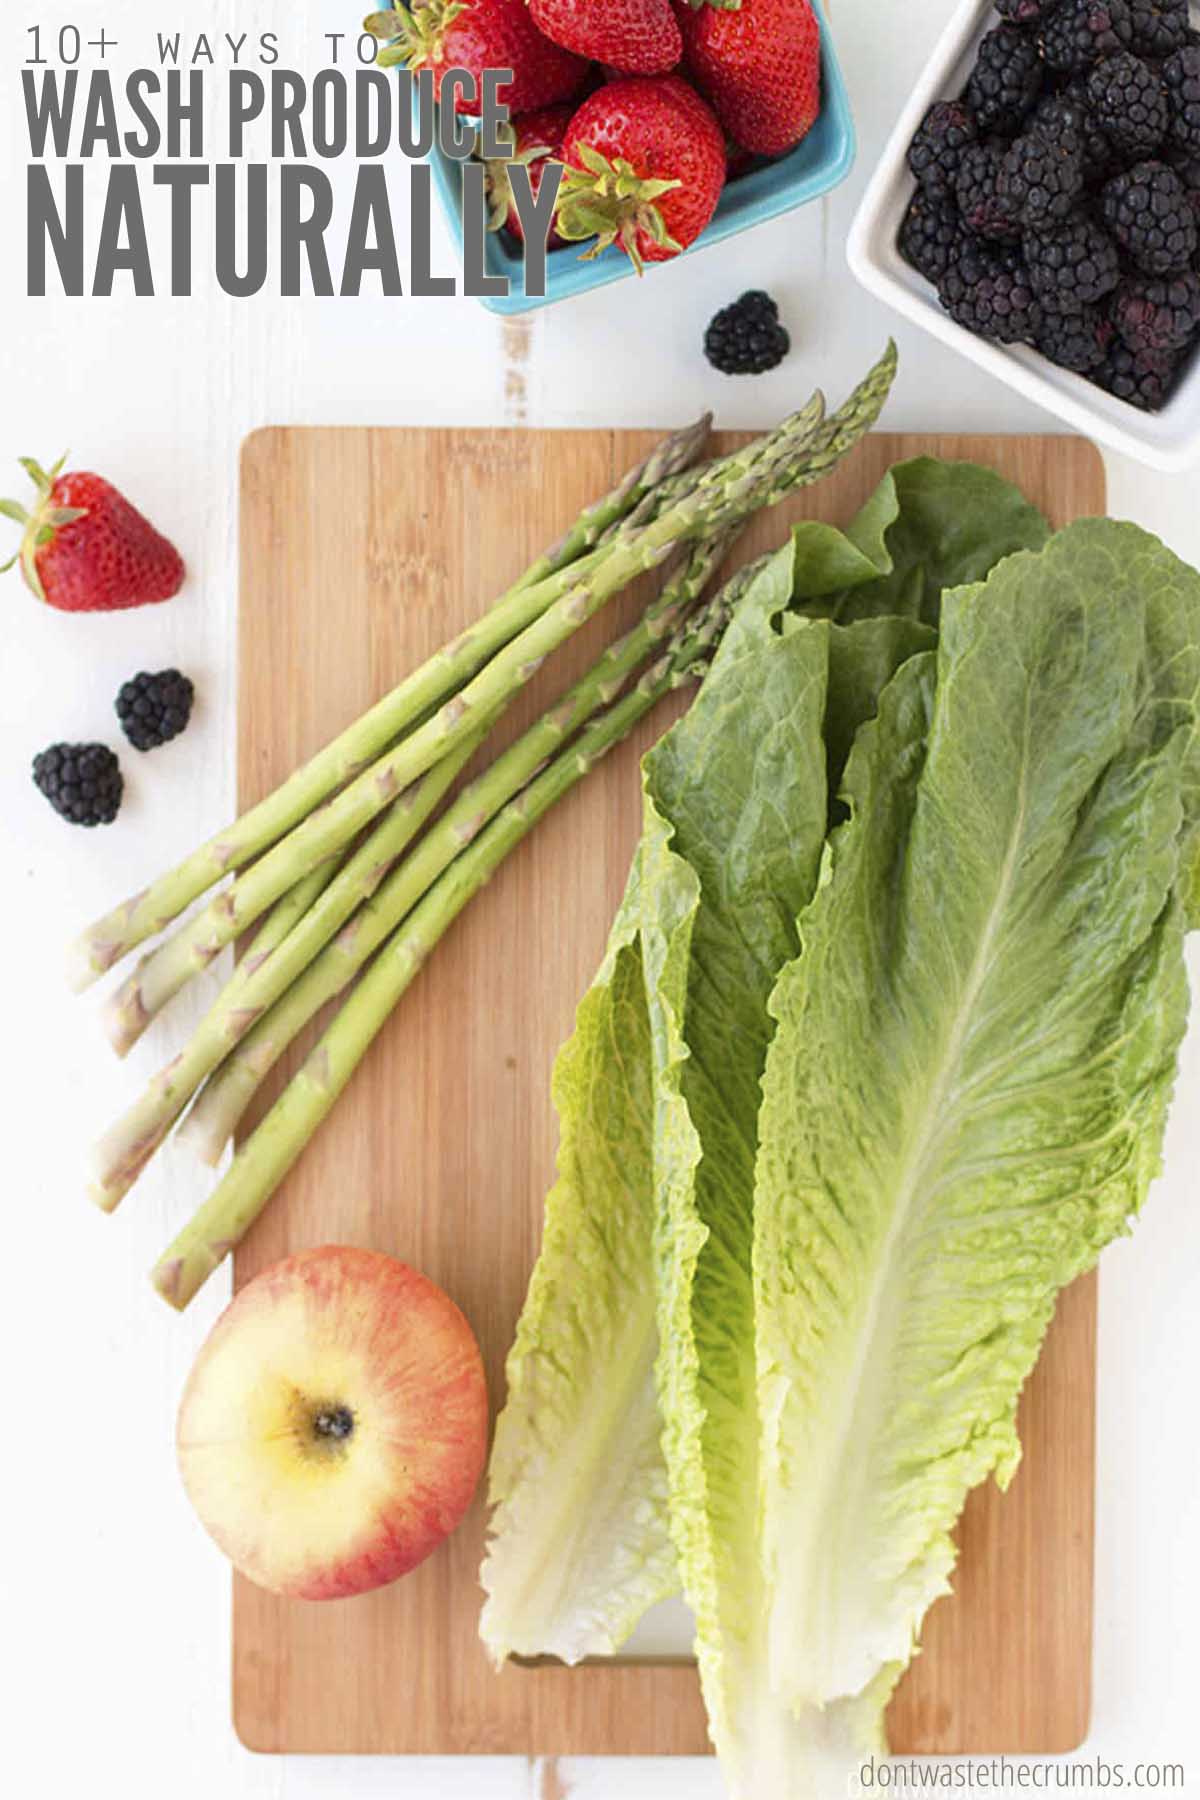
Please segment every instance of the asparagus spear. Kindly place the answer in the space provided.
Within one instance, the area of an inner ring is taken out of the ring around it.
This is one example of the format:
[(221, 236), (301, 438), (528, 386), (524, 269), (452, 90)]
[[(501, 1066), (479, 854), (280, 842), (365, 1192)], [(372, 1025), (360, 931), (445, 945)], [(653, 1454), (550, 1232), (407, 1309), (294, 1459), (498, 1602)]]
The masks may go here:
[[(238, 970), (182, 1054), (174, 1058), (153, 1079), (137, 1101), (97, 1144), (92, 1155), (91, 1197), (105, 1212), (114, 1210), (163, 1141), (192, 1094), (233, 1043), (316, 956), (363, 901), (380, 885), (390, 868), (439, 805), (483, 739), (492, 720), (484, 720), (476, 731), (393, 803), (380, 822), (335, 875), (325, 891), (304, 912), (283, 941), (247, 975)], [(274, 908), (276, 913), (294, 903), (295, 888)]]
[(820, 393), (770, 434), (716, 462), (671, 505), (657, 512), (648, 523), (627, 519), (608, 543), (575, 567), (580, 573), (574, 586), (556, 598), (437, 714), (359, 775), (342, 793), (274, 846), (233, 888), (223, 893), (141, 964), (113, 998), (108, 1015), (114, 1046), (123, 1051), (179, 989), (317, 862), (336, 852), (370, 821), (389, 798), (452, 749), (460, 734), (470, 731), (480, 710), (502, 710), (548, 655), (638, 575), (661, 564), (679, 545), (728, 529), (795, 488), (819, 480), (856, 441), (877, 415), (894, 377), (896, 351), (890, 343), (884, 356), (839, 412), (826, 421)]
[(156, 1265), (152, 1279), (161, 1296), (181, 1311), (250, 1227), (335, 1102), (422, 963), (456, 917), (543, 815), (596, 765), (669, 690), (703, 674), (706, 656), (728, 618), (719, 595), (626, 695), (589, 724), (575, 745), (559, 755), (462, 851), (397, 930), (355, 988), (295, 1078), (235, 1158), (224, 1179)]
[(246, 952), (237, 965), (223, 992), (223, 997), (232, 1001), (254, 973), (286, 938), (319, 898), (339, 871), (335, 859), (331, 859), (297, 885), (277, 903), (265, 919)]
[(280, 788), (147, 887), (90, 927), (69, 951), (68, 976), (75, 991), (82, 991), (146, 939), (165, 928), (205, 891), (265, 850), (374, 759), (426, 710), (444, 701), (499, 648), (519, 633), (586, 570), (602, 537), (613, 524), (630, 514), (659, 483), (694, 465), (708, 437), (709, 416), (667, 438), (604, 499), (586, 508), (561, 542), (543, 556), (476, 626), (439, 652), (287, 780)]
[[(727, 536), (695, 545), (636, 628), (608, 650), (572, 690), (464, 792), (410, 856), (366, 902), (350, 925), (285, 989), (283, 964), (272, 964), (265, 980), (256, 980), (221, 1017), (210, 1015), (214, 1028), (207, 1062), (214, 1068), (217, 1054), (236, 1046), (204, 1087), (179, 1136), (194, 1145), (203, 1160), (215, 1165), (259, 1085), (292, 1041), (326, 1003), (338, 996), (454, 858), (598, 709), (611, 702), (698, 600), (731, 544)], [(183, 1080), (189, 1082), (196, 1063), (189, 1046)], [(175, 1092), (181, 1084), (177, 1070), (163, 1072)], [(246, 1016), (252, 1002), (256, 1018)]]

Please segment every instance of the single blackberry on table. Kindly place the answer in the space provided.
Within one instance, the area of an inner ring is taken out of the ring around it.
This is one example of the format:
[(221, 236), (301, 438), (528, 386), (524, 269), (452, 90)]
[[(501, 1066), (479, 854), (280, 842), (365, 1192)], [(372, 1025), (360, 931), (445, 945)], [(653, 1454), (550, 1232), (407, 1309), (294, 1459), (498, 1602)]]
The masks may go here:
[(989, 143), (969, 146), (963, 152), (955, 188), (956, 199), (963, 224), (968, 231), (988, 239), (1014, 239), (1020, 236), (1021, 225), (1018, 207), (1005, 190), (1003, 175), (1005, 153), (1001, 146)]
[(984, 273), (965, 256), (948, 271), (939, 287), (939, 301), (954, 321), (979, 337), (1002, 343), (1034, 342), (1042, 324), (1042, 310), (1033, 293), (1027, 273), (1021, 264), (1012, 270), (1001, 266), (984, 267)]
[(1092, 305), (1072, 314), (1046, 312), (1034, 345), (1039, 351), (1058, 366), (1083, 375), (1092, 374), (1103, 364), (1114, 333), (1113, 325), (1104, 308)]
[(969, 108), (960, 102), (938, 102), (928, 110), (909, 147), (907, 164), (919, 184), (930, 197), (945, 202), (953, 198), (954, 184), (963, 150), (977, 139), (976, 121)]
[(1179, 174), (1162, 162), (1149, 159), (1116, 176), (1103, 188), (1102, 205), (1105, 224), (1144, 274), (1165, 274), (1184, 268), (1196, 253), (1198, 240), (1197, 217)]
[(1130, 45), (1133, 33), (1132, 13), (1128, 0), (1063, 0), (1049, 16), (1041, 35), (1042, 54), (1049, 69), (1070, 73), (1080, 73), (1102, 58), (1115, 54)]
[(963, 98), (973, 113), (980, 133), (996, 132), (1013, 134), (1032, 108), (1041, 88), (1043, 70), (1036, 40), (1031, 34), (1011, 26), (1003, 25), (986, 34), (980, 44), (977, 61), (965, 88)]
[(1047, 313), (1064, 314), (1079, 313), (1115, 289), (1121, 277), (1118, 246), (1100, 224), (1082, 213), (1046, 232), (1028, 232), (1023, 239), (1023, 249), (1032, 289)]
[(998, 184), (1005, 201), (1024, 228), (1043, 228), (1068, 217), (1083, 187), (1083, 159), (1079, 132), (1067, 129), (1056, 133), (1035, 125), (1016, 139), (1003, 159)]
[(1168, 134), (1173, 144), (1189, 155), (1200, 155), (1200, 46), (1189, 44), (1171, 55), (1163, 65), (1162, 75), (1169, 111)]
[(1119, 155), (1129, 161), (1151, 156), (1161, 145), (1167, 133), (1169, 120), (1168, 97), (1162, 78), (1150, 65), (1129, 51), (1099, 61), (1087, 81), (1087, 98), (1093, 117)]
[(1165, 402), (1181, 358), (1170, 353), (1134, 351), (1118, 337), (1113, 343), (1094, 377), (1095, 381), (1108, 392), (1143, 411), (1158, 412)]
[(1087, 101), (1086, 83), (1080, 79), (1073, 81), (1059, 93), (1045, 94), (1033, 112), (1031, 124), (1057, 138), (1072, 135), (1077, 137), (1080, 148), (1082, 173), (1085, 185), (1107, 178), (1114, 166), (1113, 147), (1094, 119)]
[(126, 738), (138, 751), (147, 751), (160, 746), (181, 734), (189, 723), (194, 697), (193, 682), (174, 668), (156, 673), (141, 672), (121, 687), (114, 706)]
[(1132, 33), (1131, 46), (1138, 54), (1151, 57), (1165, 57), (1187, 42), (1189, 27), (1188, 0), (1131, 0)]
[(1169, 353), (1183, 350), (1200, 329), (1200, 275), (1190, 270), (1172, 277), (1160, 279), (1129, 279), (1122, 283), (1115, 296), (1112, 307), (1113, 322), (1123, 341), (1135, 352)]
[(123, 781), (116, 755), (106, 746), (99, 743), (74, 744), (58, 743), (35, 755), (32, 767), (34, 783), (61, 817), (71, 823), (89, 827), (110, 823), (117, 817), (123, 795)]
[(779, 320), (778, 305), (762, 290), (751, 290), (716, 314), (707, 327), (704, 342), (705, 357), (714, 368), (728, 375), (765, 373), (779, 365), (790, 350), (790, 336)]
[(911, 201), (901, 225), (898, 240), (900, 252), (907, 262), (936, 286), (959, 255), (964, 235), (957, 212), (951, 207), (943, 207), (918, 190)]

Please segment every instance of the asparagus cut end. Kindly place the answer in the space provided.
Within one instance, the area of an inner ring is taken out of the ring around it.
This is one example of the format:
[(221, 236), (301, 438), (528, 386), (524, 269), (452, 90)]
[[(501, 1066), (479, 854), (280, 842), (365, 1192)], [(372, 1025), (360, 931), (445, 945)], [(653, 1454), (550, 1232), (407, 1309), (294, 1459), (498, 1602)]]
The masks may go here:
[(152, 1284), (159, 1295), (178, 1312), (185, 1310), (190, 1295), (184, 1296), (183, 1280), (184, 1272), (184, 1261), (182, 1257), (167, 1254), (155, 1265), (151, 1276)]
[(65, 961), (66, 982), (71, 992), (81, 994), (95, 984), (120, 957), (123, 952), (119, 945), (106, 946), (93, 940), (90, 933), (85, 933), (69, 946)]
[(150, 1022), (150, 1016), (144, 1004), (139, 976), (136, 972), (126, 980), (106, 1002), (101, 1012), (101, 1026), (111, 1048), (118, 1058), (124, 1059), (139, 1040)]
[(101, 1212), (110, 1215), (114, 1213), (122, 1197), (122, 1193), (115, 1193), (99, 1179), (91, 1179), (87, 1187), (87, 1197)]
[(230, 1137), (219, 1123), (211, 1123), (205, 1115), (197, 1116), (194, 1111), (180, 1128), (175, 1141), (194, 1156), (203, 1166), (214, 1169), (219, 1165)]

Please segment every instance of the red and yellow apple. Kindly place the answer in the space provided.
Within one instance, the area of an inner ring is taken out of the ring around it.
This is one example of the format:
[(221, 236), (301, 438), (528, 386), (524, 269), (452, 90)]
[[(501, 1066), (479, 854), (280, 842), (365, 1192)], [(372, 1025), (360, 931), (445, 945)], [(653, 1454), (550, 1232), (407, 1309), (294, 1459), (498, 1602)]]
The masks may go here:
[(235, 1566), (255, 1583), (280, 1594), (314, 1600), (352, 1596), (391, 1582), (424, 1560), (459, 1525), (477, 1487), (486, 1456), (488, 1408), (481, 1354), (469, 1325), (453, 1301), (431, 1281), (388, 1255), (331, 1245), (292, 1256), (254, 1278), (225, 1310), (199, 1354), (183, 1395), (178, 1422), (178, 1454), (185, 1487), (202, 1523)]

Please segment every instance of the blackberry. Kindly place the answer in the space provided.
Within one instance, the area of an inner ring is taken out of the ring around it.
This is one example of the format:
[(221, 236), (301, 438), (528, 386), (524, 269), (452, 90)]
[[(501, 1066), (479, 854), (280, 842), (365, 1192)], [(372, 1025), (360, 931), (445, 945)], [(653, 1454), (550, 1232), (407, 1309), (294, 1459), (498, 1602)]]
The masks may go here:
[(1042, 53), (1049, 68), (1066, 73), (1080, 73), (1102, 58), (1112, 55), (1129, 46), (1133, 33), (1132, 13), (1128, 0), (1064, 0), (1048, 17), (1041, 38)]
[(931, 198), (944, 202), (952, 199), (954, 184), (963, 150), (977, 139), (977, 130), (973, 113), (960, 102), (938, 102), (929, 109), (908, 150), (908, 165), (917, 182)]
[(1080, 313), (1116, 288), (1121, 273), (1118, 247), (1101, 225), (1081, 214), (1048, 233), (1030, 232), (1022, 243), (1032, 289), (1046, 313), (1063, 314)]
[(1200, 276), (1191, 270), (1167, 279), (1131, 279), (1122, 283), (1113, 301), (1112, 316), (1116, 329), (1127, 346), (1135, 352), (1168, 353), (1183, 350), (1200, 329)]
[(901, 226), (898, 239), (900, 252), (908, 263), (934, 285), (938, 284), (959, 254), (963, 236), (962, 228), (957, 213), (951, 208), (941, 207), (922, 192), (918, 192), (912, 199)]
[(1200, 155), (1200, 47), (1189, 44), (1167, 58), (1162, 71), (1169, 112), (1169, 135), (1172, 143), (1191, 156)]
[(1037, 349), (1058, 366), (1080, 374), (1092, 374), (1104, 363), (1113, 335), (1113, 326), (1104, 309), (1097, 306), (1087, 306), (1080, 312), (1069, 314), (1046, 312), (1035, 342)]
[(123, 685), (118, 694), (115, 707), (123, 732), (133, 747), (144, 752), (160, 746), (181, 734), (189, 723), (194, 696), (193, 682), (174, 668), (156, 673), (141, 672)]
[(32, 768), (34, 783), (60, 816), (72, 823), (89, 827), (112, 822), (118, 814), (123, 792), (123, 780), (116, 756), (107, 746), (98, 743), (78, 744), (59, 743), (35, 755)]
[(1186, 267), (1196, 252), (1198, 239), (1197, 219), (1180, 176), (1164, 163), (1150, 159), (1114, 177), (1103, 189), (1102, 202), (1104, 219), (1114, 236), (1144, 274), (1164, 274)]
[(1200, 226), (1200, 157), (1192, 157), (1168, 145), (1163, 154), (1164, 159), (1177, 174), (1184, 187), (1189, 202)]
[(779, 365), (790, 350), (790, 336), (779, 320), (778, 305), (762, 290), (751, 290), (717, 313), (707, 327), (704, 342), (705, 357), (714, 368), (728, 375), (765, 373)]
[(973, 113), (980, 132), (1014, 133), (1033, 106), (1041, 87), (1043, 71), (1036, 40), (1031, 34), (1011, 26), (1000, 26), (985, 35), (981, 42), (976, 64), (968, 80), (963, 98)]
[(1152, 155), (1161, 145), (1167, 133), (1169, 117), (1167, 92), (1158, 74), (1146, 62), (1128, 51), (1097, 63), (1088, 80), (1087, 97), (1094, 119), (1118, 153), (1127, 160), (1136, 160)]
[(1183, 46), (1187, 40), (1189, 27), (1188, 0), (1131, 0), (1132, 32), (1131, 46), (1138, 54), (1151, 57), (1164, 57)]
[(1098, 384), (1110, 393), (1143, 411), (1158, 412), (1164, 404), (1180, 359), (1165, 353), (1136, 352), (1118, 338), (1113, 344), (1094, 378)]
[(1113, 170), (1114, 159), (1112, 146), (1096, 122), (1088, 106), (1085, 81), (1079, 80), (1071, 83), (1059, 93), (1044, 96), (1034, 111), (1032, 124), (1056, 137), (1074, 133), (1079, 140), (1083, 180), (1089, 184), (1106, 178)]
[(998, 181), (1006, 203), (1015, 213), (1021, 225), (1029, 230), (1046, 227), (1070, 214), (1083, 187), (1083, 159), (1079, 133), (1066, 128), (1056, 133), (1036, 125), (1014, 141), (1002, 164)]
[(1019, 241), (1000, 242), (977, 239), (964, 234), (957, 262), (969, 284), (977, 282), (984, 277), (1001, 272), (1012, 274), (1023, 272), (1024, 264)]
[(943, 307), (956, 322), (975, 335), (1001, 343), (1033, 342), (1042, 324), (1042, 313), (1023, 267), (1019, 265), (1014, 269), (994, 266), (981, 273), (963, 258), (948, 271), (939, 288), (939, 298)]
[(990, 239), (1014, 239), (1020, 236), (1020, 220), (1017, 207), (1005, 191), (1003, 180), (1004, 150), (995, 144), (976, 144), (968, 147), (962, 154), (955, 191), (961, 218), (966, 229), (978, 236)]
[(995, 0), (995, 10), (1009, 24), (1015, 26), (1027, 26), (1040, 23), (1058, 0)]

